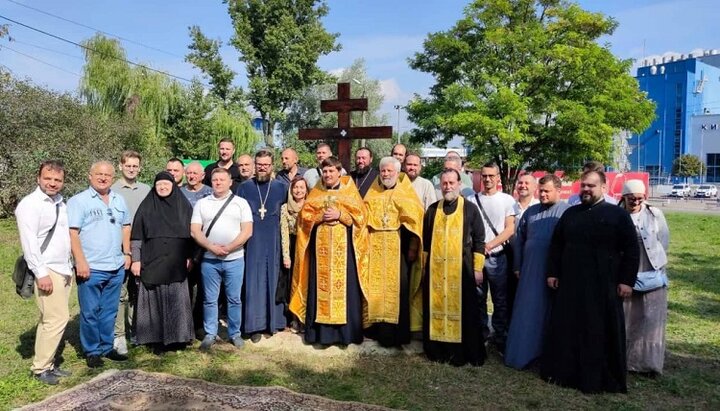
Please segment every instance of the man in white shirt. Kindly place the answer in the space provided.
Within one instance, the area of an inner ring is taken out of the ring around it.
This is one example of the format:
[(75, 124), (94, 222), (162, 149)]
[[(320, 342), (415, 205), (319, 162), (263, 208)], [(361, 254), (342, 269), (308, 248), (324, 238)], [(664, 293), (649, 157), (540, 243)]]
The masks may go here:
[(405, 158), (404, 166), (406, 174), (410, 179), (413, 187), (423, 205), (423, 209), (427, 210), (430, 205), (437, 201), (436, 193), (432, 182), (420, 176), (422, 167), (419, 155), (410, 152)]
[(467, 200), (479, 206), (485, 229), (485, 248), (484, 279), (482, 287), (483, 293), (481, 300), (481, 326), (485, 335), (489, 334), (487, 315), (487, 297), (488, 283), (492, 294), (493, 308), (492, 323), (494, 334), (492, 341), (500, 353), (503, 353), (506, 339), (509, 320), (508, 315), (507, 274), (510, 267), (503, 244), (511, 238), (514, 233), (516, 211), (514, 198), (508, 194), (498, 191), (497, 187), (500, 178), (498, 165), (492, 163), (487, 163), (480, 169), (483, 183), (483, 191), (467, 197)]
[[(35, 294), (40, 316), (36, 333), (33, 363), (31, 369), (34, 377), (45, 384), (57, 385), (60, 377), (70, 376), (69, 372), (60, 369), (54, 363), (55, 356), (69, 319), (69, 309), (68, 305), (72, 281), (72, 271), (70, 263), (71, 249), (67, 211), (60, 192), (64, 185), (64, 177), (65, 173), (63, 163), (57, 160), (47, 160), (40, 164), (37, 180), (38, 186), (35, 191), (23, 198), (18, 205), (15, 212), (22, 249), (28, 266), (35, 276)], [(54, 232), (43, 253), (41, 247), (54, 226)]]
[(519, 221), (525, 211), (531, 206), (540, 202), (535, 196), (535, 192), (537, 188), (537, 179), (528, 173), (519, 177), (516, 186), (516, 190), (518, 197), (516, 204), (516, 209), (517, 213), (516, 217), (516, 221)]
[[(209, 350), (215, 342), (218, 332), (218, 300), (221, 283), (224, 284), (227, 301), (228, 335), (231, 342), (238, 348), (244, 345), (240, 332), (242, 317), (241, 292), (244, 275), (244, 245), (252, 235), (253, 223), (252, 212), (246, 200), (233, 194), (230, 190), (232, 184), (231, 173), (226, 169), (219, 167), (213, 170), (211, 178), (213, 194), (198, 201), (194, 208), (191, 223), (191, 234), (197, 243), (206, 250), (201, 263), (202, 282), (204, 289), (203, 313), (205, 336), (199, 348), (204, 351)], [(210, 225), (220, 212), (224, 205), (225, 207), (207, 236), (206, 234)]]

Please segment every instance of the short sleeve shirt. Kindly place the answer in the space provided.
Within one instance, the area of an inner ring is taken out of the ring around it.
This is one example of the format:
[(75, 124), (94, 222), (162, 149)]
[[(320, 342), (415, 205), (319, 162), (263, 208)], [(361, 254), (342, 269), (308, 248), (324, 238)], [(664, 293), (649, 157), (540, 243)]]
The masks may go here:
[[(233, 197), (232, 201), (228, 205), (213, 226), (208, 238), (209, 241), (216, 244), (225, 245), (231, 243), (242, 231), (242, 223), (253, 222), (252, 212), (247, 201), (242, 198), (230, 193)], [(227, 196), (220, 198), (211, 195), (199, 200), (193, 209), (191, 224), (201, 224), (203, 232), (207, 232), (207, 228), (223, 205), (227, 200)], [(207, 250), (204, 256), (204, 258), (217, 259), (229, 261), (244, 257), (244, 246), (225, 256), (218, 256)]]
[[(505, 218), (509, 216), (516, 216), (517, 213), (515, 204), (516, 202), (514, 198), (508, 194), (503, 192), (497, 192), (492, 195), (478, 194), (481, 203), (485, 212), (496, 231), (500, 234), (505, 228)], [(496, 237), (487, 220), (481, 212), (485, 231), (485, 244), (491, 241)], [(467, 196), (467, 200), (476, 205), (477, 203), (475, 195)], [(490, 251), (496, 253), (502, 251), (503, 246), (498, 246)]]
[(122, 234), (123, 226), (132, 224), (131, 215), (122, 196), (111, 190), (109, 194), (109, 204), (105, 203), (96, 191), (91, 187), (69, 198), (67, 205), (69, 225), (71, 229), (78, 229), (83, 252), (91, 270), (112, 271), (119, 269), (124, 263), (124, 257), (122, 247)]

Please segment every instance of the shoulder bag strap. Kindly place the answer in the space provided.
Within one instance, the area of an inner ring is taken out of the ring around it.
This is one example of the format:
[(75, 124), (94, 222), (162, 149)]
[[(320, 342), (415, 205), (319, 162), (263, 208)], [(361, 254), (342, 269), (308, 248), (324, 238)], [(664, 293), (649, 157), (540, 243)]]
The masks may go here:
[(476, 193), (475, 192), (475, 197), (479, 208), (484, 218), (487, 222), (492, 231), (497, 238), (498, 234), (498, 233), (488, 216), (482, 205), (478, 194)]
[(49, 244), (49, 243), (53, 236), (56, 228), (59, 216), (59, 211), (60, 203), (56, 203), (56, 218), (54, 223), (47, 235), (40, 248), (41, 254), (46, 250)]
[(229, 204), (231, 202), (235, 195), (232, 193), (230, 193), (229, 197), (220, 209), (211, 222), (208, 227), (205, 233), (206, 238), (208, 236), (211, 230), (225, 209)]

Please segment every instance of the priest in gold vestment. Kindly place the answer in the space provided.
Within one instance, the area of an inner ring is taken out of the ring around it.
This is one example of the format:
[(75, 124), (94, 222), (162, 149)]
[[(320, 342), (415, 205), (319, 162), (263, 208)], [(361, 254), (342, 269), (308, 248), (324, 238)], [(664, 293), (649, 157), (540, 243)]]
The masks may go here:
[(368, 321), (371, 325), (366, 331), (366, 336), (376, 340), (381, 346), (396, 347), (410, 343), (411, 322), (413, 331), (422, 331), (422, 302), (420, 284), (422, 274), (421, 267), (421, 259), (417, 257), (421, 250), (422, 224), (424, 210), (407, 176), (401, 173), (401, 163), (393, 157), (385, 157), (379, 162), (380, 176), (373, 182), (364, 198), (368, 212), (368, 227), (369, 247), (368, 278), (366, 290)]
[(311, 190), (298, 216), (298, 221), (294, 270), (292, 278), (290, 309), (305, 325), (305, 341), (310, 344), (330, 345), (335, 344), (345, 345), (363, 342), (363, 324), (367, 319), (365, 308), (364, 286), (367, 276), (368, 245), (366, 223), (366, 207), (350, 176), (341, 176), (342, 165), (336, 157), (329, 157), (321, 162), (322, 181)]
[(423, 258), (425, 262), (425, 275), (423, 279), (423, 347), (426, 355), (430, 360), (458, 365), (469, 364), (479, 366), (485, 362), (486, 354), (480, 323), (480, 298), (482, 290), (485, 238), (482, 219), (477, 207), (460, 196), (460, 175), (456, 169), (444, 169), (440, 176), (442, 199), (429, 207), (425, 214), (423, 228)]

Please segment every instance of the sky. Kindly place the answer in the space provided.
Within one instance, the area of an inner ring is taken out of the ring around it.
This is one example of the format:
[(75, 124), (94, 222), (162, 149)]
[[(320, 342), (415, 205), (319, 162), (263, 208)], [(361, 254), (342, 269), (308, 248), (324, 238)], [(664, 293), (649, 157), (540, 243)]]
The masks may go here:
[[(221, 0), (178, 0), (170, 1), (148, 0), (33, 0), (0, 0), (0, 15), (76, 43), (88, 38), (100, 30), (120, 38), (130, 60), (188, 79), (201, 74), (194, 67), (183, 60), (189, 43), (188, 26), (198, 25), (208, 37), (222, 40), (225, 44), (221, 52), (227, 64), (237, 72), (236, 84), (245, 85), (247, 80), (236, 50), (227, 44), (233, 33), (226, 7)], [(407, 60), (421, 50), (428, 33), (449, 30), (461, 16), (468, 0), (327, 0), (331, 12), (322, 21), (329, 32), (338, 33), (342, 50), (321, 58), (318, 65), (326, 71), (336, 71), (348, 66), (357, 58), (365, 59), (369, 77), (380, 81), (385, 99), (381, 111), (389, 114), (390, 126), (397, 127), (399, 116), (400, 132), (408, 131), (412, 126), (402, 109), (394, 110), (395, 105), (403, 106), (416, 94), (425, 95), (433, 82), (431, 75), (410, 69)], [(715, 0), (583, 0), (578, 2), (582, 8), (613, 17), (620, 24), (616, 32), (600, 41), (608, 44), (615, 55), (624, 59), (636, 59), (671, 52), (687, 54), (694, 49), (720, 49), (720, 9)], [(18, 76), (59, 91), (76, 92), (82, 70), (83, 60), (82, 50), (76, 46), (0, 18), (0, 24), (9, 24), (10, 35), (15, 41), (0, 40), (0, 64)]]

